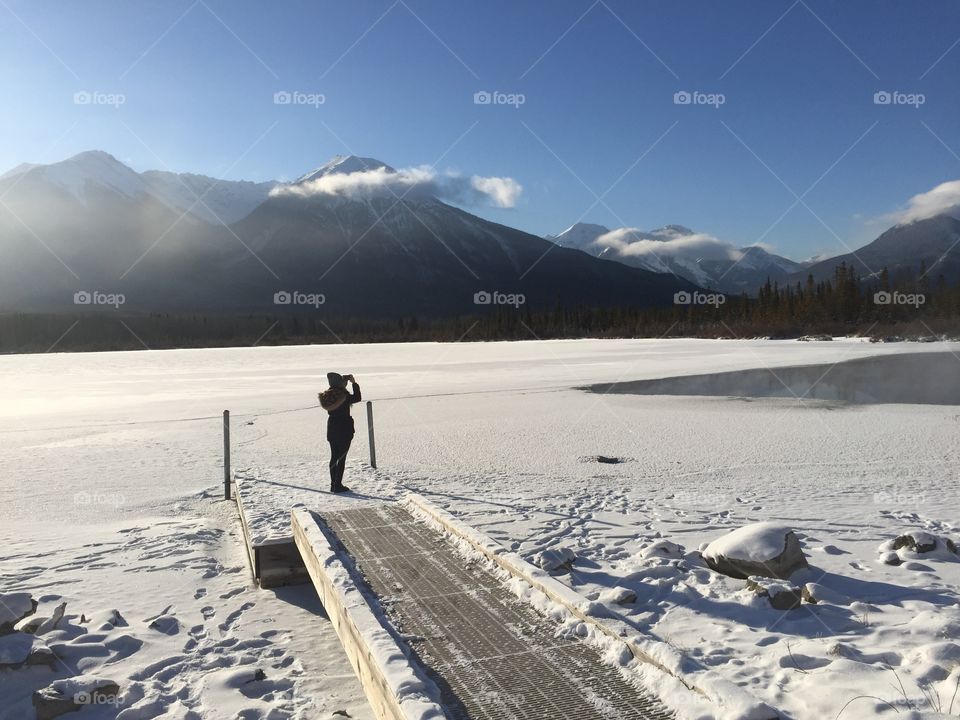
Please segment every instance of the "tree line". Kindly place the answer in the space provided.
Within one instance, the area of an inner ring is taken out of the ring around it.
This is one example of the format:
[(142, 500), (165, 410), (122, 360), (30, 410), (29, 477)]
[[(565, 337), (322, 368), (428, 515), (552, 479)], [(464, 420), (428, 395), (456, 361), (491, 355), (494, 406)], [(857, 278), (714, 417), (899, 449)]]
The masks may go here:
[(0, 353), (60, 352), (339, 343), (435, 341), (443, 342), (574, 338), (743, 337), (793, 338), (808, 335), (867, 335), (874, 338), (947, 336), (960, 338), (960, 283), (950, 285), (942, 275), (933, 278), (922, 265), (915, 271), (898, 272), (894, 278), (885, 268), (876, 278), (864, 281), (852, 267), (841, 262), (830, 279), (817, 281), (810, 275), (805, 281), (781, 286), (768, 280), (754, 297), (728, 295), (707, 305), (696, 302), (710, 296), (690, 297), (691, 302), (658, 308), (565, 306), (560, 300), (549, 310), (523, 306), (484, 306), (475, 315), (443, 318), (413, 317), (394, 318), (328, 317), (316, 312), (276, 315), (264, 314), (144, 313), (97, 312), (85, 314), (49, 313), (12, 313), (0, 315)]

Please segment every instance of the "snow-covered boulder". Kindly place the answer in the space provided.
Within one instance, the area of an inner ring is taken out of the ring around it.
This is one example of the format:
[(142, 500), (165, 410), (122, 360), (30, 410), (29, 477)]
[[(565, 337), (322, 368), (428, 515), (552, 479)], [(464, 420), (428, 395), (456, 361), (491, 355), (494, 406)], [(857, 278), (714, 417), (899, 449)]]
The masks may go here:
[(24, 666), (46, 665), (50, 668), (55, 660), (53, 653), (43, 641), (32, 635), (21, 633), (10, 633), (0, 637), (0, 668), (15, 669)]
[(683, 547), (676, 543), (665, 540), (659, 540), (647, 546), (642, 548), (639, 554), (642, 559), (647, 559), (653, 557), (660, 557), (672, 559), (678, 559), (683, 558), (685, 552)]
[(66, 607), (66, 601), (55, 607), (51, 615), (31, 617), (20, 622), (17, 626), (18, 631), (31, 634), (42, 635), (56, 629), (63, 619)]
[(607, 589), (601, 592), (599, 596), (600, 601), (607, 604), (615, 604), (623, 605), (635, 603), (637, 599), (637, 595), (635, 591), (621, 586), (617, 586)]
[(112, 680), (96, 677), (87, 676), (59, 680), (40, 690), (33, 692), (32, 702), (37, 714), (37, 720), (51, 720), (67, 713), (76, 711), (87, 705), (101, 705), (116, 697), (119, 692), (119, 685)]
[(791, 529), (773, 522), (762, 522), (744, 526), (708, 544), (700, 554), (709, 567), (716, 571), (734, 578), (746, 579), (752, 576), (787, 578), (797, 570), (808, 566), (798, 539)]
[(813, 604), (824, 603), (832, 605), (847, 606), (852, 602), (851, 598), (824, 585), (814, 582), (807, 582), (802, 589), (802, 597), (804, 601)]
[(923, 530), (913, 530), (881, 544), (878, 548), (879, 558), (884, 564), (893, 565), (898, 565), (919, 559), (927, 560), (934, 559), (953, 561), (960, 560), (956, 544), (949, 538), (939, 536)]
[(570, 548), (563, 547), (559, 548), (553, 548), (540, 552), (534, 559), (534, 564), (547, 572), (551, 572), (566, 567), (568, 568), (576, 559), (576, 553)]
[(172, 636), (178, 634), (180, 630), (180, 624), (178, 619), (173, 614), (164, 614), (152, 620), (149, 624), (149, 628), (161, 633)]
[(14, 632), (17, 623), (36, 612), (38, 604), (29, 593), (23, 592), (0, 593), (0, 635)]
[(799, 607), (802, 602), (802, 592), (800, 588), (789, 583), (769, 579), (765, 577), (755, 576), (748, 578), (746, 587), (759, 597), (767, 598), (772, 607), (779, 610), (789, 610)]

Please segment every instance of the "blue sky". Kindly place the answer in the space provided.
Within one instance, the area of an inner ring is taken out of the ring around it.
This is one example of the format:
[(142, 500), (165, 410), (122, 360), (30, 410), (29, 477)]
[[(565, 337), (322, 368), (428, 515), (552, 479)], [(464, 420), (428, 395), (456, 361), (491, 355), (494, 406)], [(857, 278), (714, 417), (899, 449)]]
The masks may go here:
[[(432, 0), (258, 3), (222, 0), (100, 1), (3, 0), (0, 4), (0, 74), (5, 100), (0, 109), (0, 169), (25, 161), (52, 162), (87, 149), (104, 149), (137, 169), (164, 168), (252, 180), (295, 178), (335, 154), (349, 152), (376, 157), (398, 168), (437, 163), (438, 169), (516, 178), (525, 190), (514, 209), (472, 208), (480, 215), (536, 233), (557, 232), (577, 220), (649, 228), (676, 222), (742, 246), (762, 240), (795, 259), (866, 243), (886, 227), (878, 218), (903, 206), (911, 196), (960, 177), (960, 89), (960, 6), (953, 0), (923, 2), (836, 1), (672, 2), (659, 1), (443, 2)], [(522, 106), (474, 104), (474, 92), (523, 93)], [(922, 106), (874, 104), (877, 91), (923, 94)], [(325, 96), (320, 106), (275, 104), (273, 94), (284, 91)], [(675, 92), (723, 94), (722, 106), (674, 103)], [(74, 103), (77, 92), (123, 95), (123, 105)]]

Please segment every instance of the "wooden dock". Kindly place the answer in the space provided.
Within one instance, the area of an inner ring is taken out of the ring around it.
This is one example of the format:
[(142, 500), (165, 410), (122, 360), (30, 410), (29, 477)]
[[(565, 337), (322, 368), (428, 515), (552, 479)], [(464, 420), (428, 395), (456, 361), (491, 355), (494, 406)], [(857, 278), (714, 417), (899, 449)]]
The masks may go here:
[(410, 494), (398, 502), (387, 499), (336, 495), (309, 487), (295, 487), (281, 481), (238, 476), (236, 498), (252, 572), (262, 588), (312, 582), (378, 717), (384, 720), (474, 720), (532, 720), (574, 717), (585, 720), (666, 720), (675, 716), (640, 681), (641, 675), (633, 669), (611, 665), (601, 659), (599, 647), (558, 632), (557, 621), (545, 617), (507, 588), (505, 576), (521, 582), (569, 617), (587, 625), (595, 635), (623, 645), (623, 649), (683, 693), (690, 691), (691, 702), (717, 707), (717, 716), (772, 720), (778, 714), (733, 683), (655, 638), (641, 636), (617, 613), (598, 617), (586, 598), (488, 537), (420, 497)]
[(268, 588), (307, 583), (310, 579), (301, 555), (294, 542), (292, 531), (288, 526), (286, 534), (282, 529), (264, 529), (261, 516), (265, 513), (271, 517), (278, 513), (283, 517), (288, 517), (289, 509), (278, 510), (270, 504), (257, 503), (257, 494), (253, 491), (254, 485), (239, 478), (234, 491), (245, 545), (254, 578), (261, 588)]

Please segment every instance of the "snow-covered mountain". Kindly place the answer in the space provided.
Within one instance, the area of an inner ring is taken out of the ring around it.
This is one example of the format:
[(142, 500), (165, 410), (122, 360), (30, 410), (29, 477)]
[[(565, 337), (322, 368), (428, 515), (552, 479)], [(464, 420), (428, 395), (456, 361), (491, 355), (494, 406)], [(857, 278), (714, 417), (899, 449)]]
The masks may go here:
[(927, 275), (925, 280), (933, 286), (941, 275), (950, 285), (960, 281), (960, 219), (955, 218), (956, 212), (950, 211), (945, 213), (896, 225), (883, 233), (870, 243), (856, 251), (818, 261), (791, 277), (792, 282), (805, 282), (808, 275), (812, 275), (816, 281), (831, 280), (838, 265), (844, 263), (865, 280), (875, 280), (885, 268), (892, 280), (902, 273), (918, 277), (923, 266)]
[(771, 253), (758, 246), (739, 248), (683, 226), (674, 224), (648, 231), (626, 228), (611, 230), (599, 224), (577, 223), (555, 236), (546, 237), (559, 246), (576, 248), (595, 256), (659, 273), (672, 273), (703, 287), (736, 294), (742, 293), (755, 294), (767, 279), (780, 281), (803, 269), (804, 265)]
[(260, 183), (221, 180), (201, 175), (163, 171), (136, 172), (105, 151), (86, 151), (60, 162), (46, 165), (24, 163), (0, 176), (0, 182), (13, 181), (22, 195), (31, 189), (40, 203), (51, 193), (57, 193), (82, 204), (87, 204), (90, 193), (107, 191), (119, 194), (129, 199), (154, 198), (170, 208), (210, 223), (232, 223), (244, 217), (265, 200), (271, 189), (279, 183), (273, 181)]
[(299, 177), (294, 184), (303, 184), (327, 176), (335, 174), (349, 174), (377, 170), (382, 168), (389, 172), (394, 172), (394, 169), (382, 162), (375, 159), (350, 155), (336, 155), (318, 168)]
[[(326, 298), (322, 311), (355, 317), (442, 316), (476, 313), (476, 293), (522, 295), (528, 308), (554, 307), (558, 301), (570, 306), (669, 306), (676, 291), (697, 289), (685, 280), (597, 259), (573, 249), (552, 249), (549, 241), (479, 217), (441, 201), (427, 183), (415, 193), (397, 195), (378, 185), (384, 173), (408, 181), (410, 176), (370, 157), (338, 156), (290, 184), (222, 182), (204, 176), (153, 171), (137, 173), (107, 153), (93, 151), (48, 166), (24, 166), (0, 179), (0, 256), (17, 260), (0, 264), (0, 310), (74, 310), (74, 295), (82, 290), (125, 294), (127, 310), (172, 310), (268, 312), (308, 310), (275, 305), (275, 293), (320, 293)], [(382, 171), (358, 193), (329, 191), (353, 183), (350, 175), (369, 170)], [(203, 196), (209, 210), (196, 202), (195, 194)]]
[(143, 178), (133, 170), (117, 160), (111, 155), (102, 151), (87, 151), (60, 162), (47, 165), (22, 164), (2, 177), (6, 179), (12, 177), (18, 178), (18, 182), (30, 181), (47, 183), (81, 202), (85, 202), (88, 189), (92, 186), (117, 192), (131, 198), (147, 193), (147, 187)]
[(192, 214), (208, 222), (230, 224), (247, 216), (268, 197), (269, 192), (279, 184), (275, 181), (255, 183), (250, 181), (223, 181), (207, 176), (188, 173), (177, 174), (165, 171), (146, 171), (142, 175), (148, 185), (148, 191), (170, 207)]
[(588, 223), (577, 223), (555, 236), (547, 234), (546, 238), (561, 247), (590, 251), (590, 246), (595, 242), (597, 238), (610, 232), (606, 226)]

